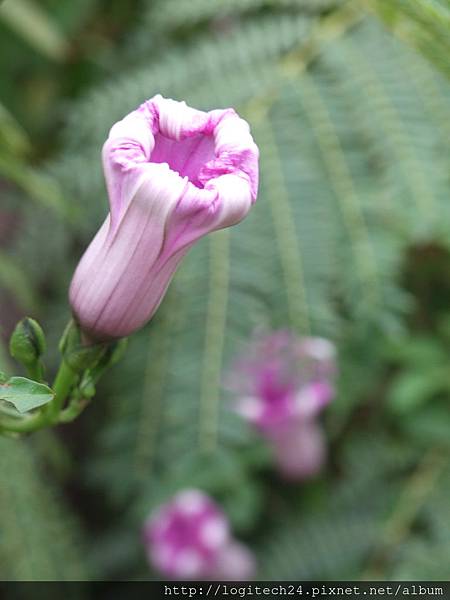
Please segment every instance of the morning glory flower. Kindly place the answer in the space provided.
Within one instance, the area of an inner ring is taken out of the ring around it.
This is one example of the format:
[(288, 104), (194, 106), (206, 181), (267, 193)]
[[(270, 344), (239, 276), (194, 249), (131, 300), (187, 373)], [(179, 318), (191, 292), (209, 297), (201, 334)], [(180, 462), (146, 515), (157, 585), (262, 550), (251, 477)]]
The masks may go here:
[(111, 211), (76, 268), (70, 289), (70, 300), (74, 316), (86, 336), (95, 341), (105, 341), (126, 336), (143, 326), (156, 311), (181, 260), (194, 243), (208, 233), (237, 224), (247, 215), (256, 198), (258, 185), (258, 149), (250, 133), (248, 124), (231, 109), (205, 112), (191, 108), (185, 104), (157, 95), (114, 125), (103, 148), (103, 165)]

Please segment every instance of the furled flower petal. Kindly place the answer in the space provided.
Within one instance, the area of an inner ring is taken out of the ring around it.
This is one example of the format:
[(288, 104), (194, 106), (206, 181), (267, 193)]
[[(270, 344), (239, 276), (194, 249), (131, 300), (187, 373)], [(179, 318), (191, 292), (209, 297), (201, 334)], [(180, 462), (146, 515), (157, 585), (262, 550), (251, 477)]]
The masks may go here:
[(237, 579), (245, 578), (253, 573), (254, 562), (250, 551), (235, 541), (231, 535), (228, 521), (222, 510), (204, 493), (195, 489), (182, 491), (151, 515), (144, 527), (144, 542), (149, 560), (158, 571), (168, 577), (175, 579), (212, 579), (220, 575), (224, 578)]
[(258, 183), (258, 150), (250, 134), (248, 125), (231, 109), (203, 112), (190, 108), (184, 103), (155, 96), (113, 126), (103, 149), (103, 164), (110, 204), (110, 214), (80, 261), (71, 284), (70, 299), (74, 315), (86, 334), (97, 341), (127, 336), (148, 321), (157, 309), (181, 259), (195, 242), (207, 233), (236, 224), (245, 217), (256, 198)]

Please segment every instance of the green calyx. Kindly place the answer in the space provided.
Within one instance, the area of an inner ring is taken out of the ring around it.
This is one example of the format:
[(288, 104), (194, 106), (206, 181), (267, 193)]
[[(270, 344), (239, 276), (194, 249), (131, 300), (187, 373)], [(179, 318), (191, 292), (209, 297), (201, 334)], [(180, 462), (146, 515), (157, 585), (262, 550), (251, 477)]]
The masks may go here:
[(82, 333), (75, 322), (71, 319), (61, 339), (60, 346), (60, 350), (67, 365), (76, 373), (81, 373), (88, 369), (94, 368), (102, 359), (108, 351), (108, 345), (103, 343), (101, 344), (89, 344), (84, 342), (82, 338)]

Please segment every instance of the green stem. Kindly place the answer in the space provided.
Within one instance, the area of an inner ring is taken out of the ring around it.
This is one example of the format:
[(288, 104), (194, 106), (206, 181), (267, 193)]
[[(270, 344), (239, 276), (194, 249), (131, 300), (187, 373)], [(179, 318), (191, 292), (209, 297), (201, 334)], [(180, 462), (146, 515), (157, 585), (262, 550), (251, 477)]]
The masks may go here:
[(89, 403), (90, 399), (80, 398), (75, 401), (69, 404), (70, 405), (59, 414), (59, 423), (67, 423), (71, 422), (77, 418)]
[(44, 408), (44, 412), (46, 413), (50, 423), (56, 423), (65, 401), (77, 377), (76, 373), (70, 368), (64, 360), (62, 360), (58, 372), (54, 381), (53, 388), (55, 395), (54, 399)]
[(1, 419), (0, 424), (0, 432), (4, 430), (8, 432), (25, 433), (31, 432), (41, 428), (47, 424), (47, 417), (42, 410), (41, 412), (37, 413), (31, 417), (20, 419)]

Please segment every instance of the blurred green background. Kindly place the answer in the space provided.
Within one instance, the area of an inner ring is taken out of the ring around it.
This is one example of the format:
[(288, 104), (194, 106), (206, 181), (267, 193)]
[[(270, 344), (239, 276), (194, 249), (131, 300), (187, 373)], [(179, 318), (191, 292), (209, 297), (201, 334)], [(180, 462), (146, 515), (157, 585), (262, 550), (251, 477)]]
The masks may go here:
[[(44, 324), (50, 342), (47, 363), (52, 374), (57, 363), (56, 344), (69, 314), (66, 295), (73, 267), (108, 211), (99, 153), (111, 124), (157, 92), (203, 109), (232, 106), (249, 121), (261, 152), (261, 189), (257, 205), (243, 224), (200, 241), (185, 260), (153, 322), (132, 339), (127, 356), (102, 383), (95, 401), (74, 424), (21, 439), (0, 438), (0, 580), (143, 579), (155, 577), (146, 563), (140, 537), (142, 523), (149, 511), (180, 488), (197, 486), (214, 495), (229, 515), (236, 535), (256, 551), (261, 579), (448, 579), (450, 575), (449, 360), (450, 322), (450, 6), (448, 0), (107, 0), (4, 0), (0, 7), (0, 325), (5, 343), (16, 321), (27, 313)], [(276, 476), (268, 450), (231, 411), (222, 387), (223, 373), (257, 325), (329, 337), (339, 346), (339, 394), (325, 415), (330, 461), (321, 476), (309, 483), (288, 486)], [(19, 371), (0, 348), (0, 368), (11, 373)]]

